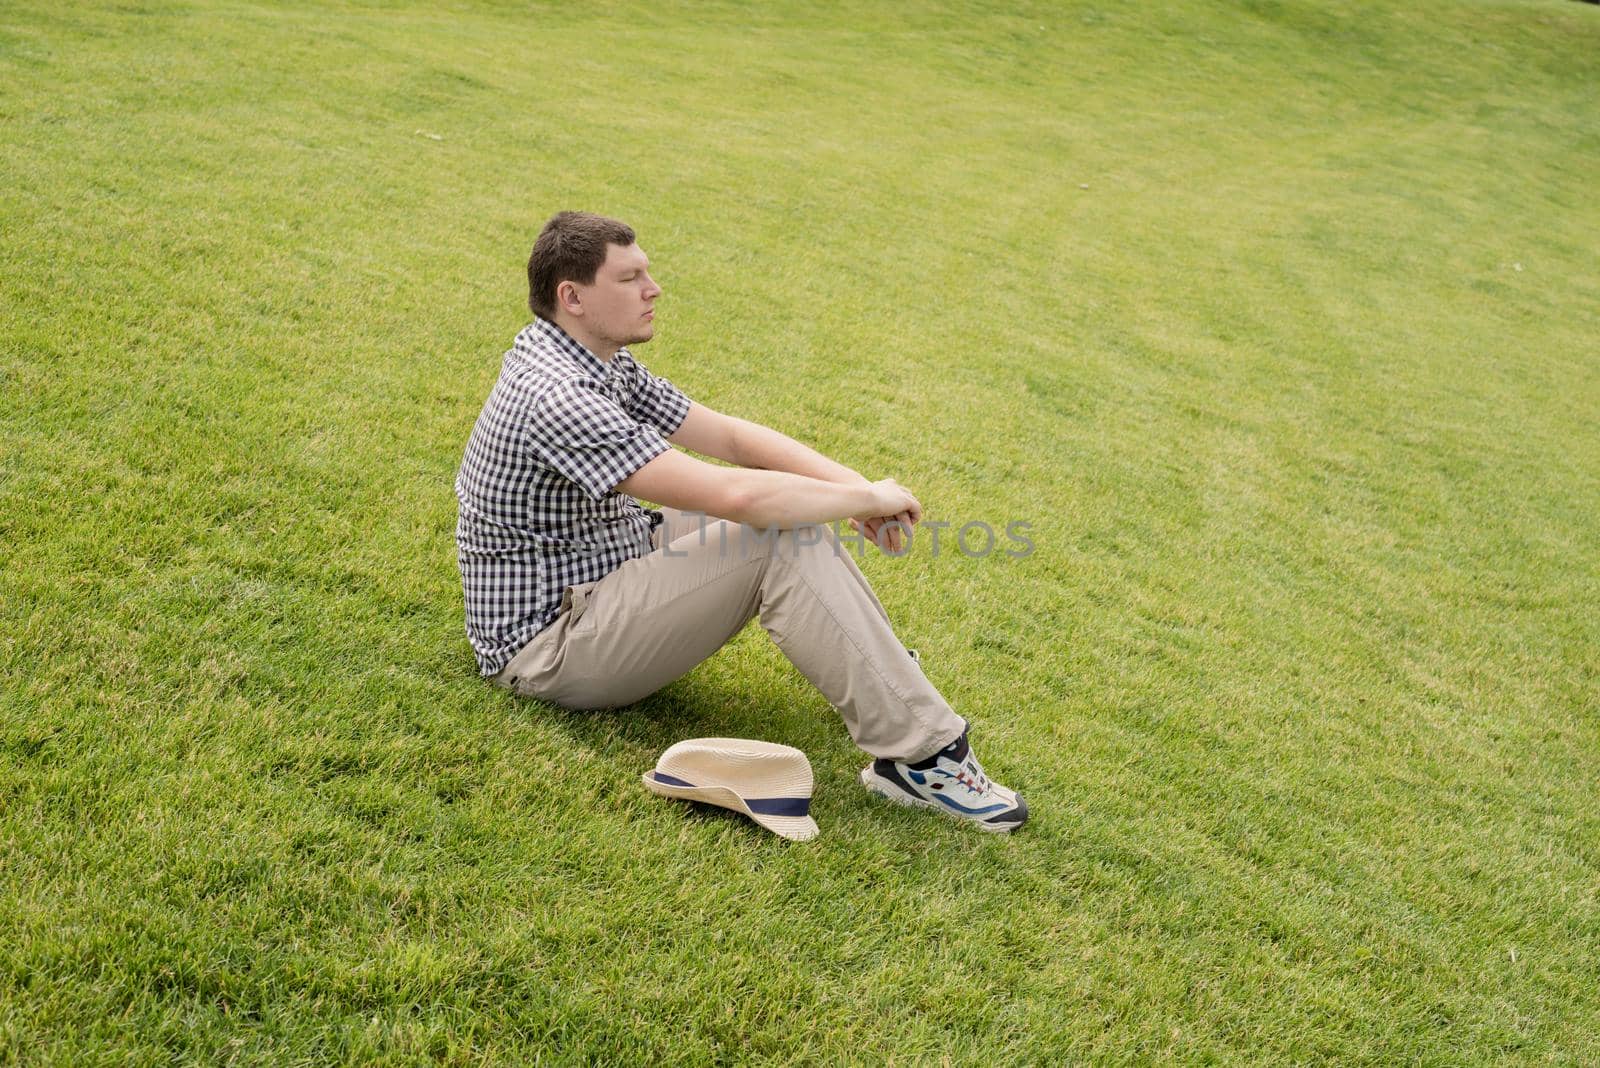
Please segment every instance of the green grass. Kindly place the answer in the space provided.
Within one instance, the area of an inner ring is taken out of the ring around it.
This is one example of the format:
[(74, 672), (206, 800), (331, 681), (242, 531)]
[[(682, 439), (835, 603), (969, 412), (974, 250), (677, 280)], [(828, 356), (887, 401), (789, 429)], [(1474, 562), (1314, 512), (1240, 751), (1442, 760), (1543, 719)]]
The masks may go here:
[[(1564, 0), (1368, 3), (1185, 0), (1165, 4), (651, 6), (349, 5), (322, 12), (239, 3), (7, 4), (0, 23), (0, 1054), (15, 1063), (1049, 1063), (1067, 1061), (1466, 1063), (1600, 1061), (1600, 432), (1598, 9)], [(1032, 522), (1037, 552), (1021, 561), (917, 553), (863, 565), (999, 778), (1025, 792), (1035, 817), (1001, 842), (866, 798), (851, 777), (861, 760), (834, 715), (754, 626), (690, 676), (628, 711), (574, 716), (479, 683), (461, 628), (451, 477), (503, 351), (524, 320), (522, 263), (542, 219), (567, 206), (633, 221), (668, 293), (645, 361), (704, 403), (774, 425), (871, 474), (908, 483), (937, 519)], [(637, 779), (672, 740), (705, 733), (757, 736), (802, 746), (816, 767), (819, 841), (791, 847), (734, 816), (653, 799)]]

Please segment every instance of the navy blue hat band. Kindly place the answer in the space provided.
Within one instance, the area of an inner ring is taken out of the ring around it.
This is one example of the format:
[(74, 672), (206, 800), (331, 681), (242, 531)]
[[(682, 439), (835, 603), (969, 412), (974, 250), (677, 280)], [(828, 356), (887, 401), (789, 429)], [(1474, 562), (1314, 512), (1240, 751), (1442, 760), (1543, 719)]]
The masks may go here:
[[(809, 815), (810, 798), (802, 797), (778, 797), (776, 798), (740, 798), (753, 814), (788, 817), (804, 817)], [(651, 775), (655, 781), (667, 785), (688, 788), (697, 788), (694, 784), (654, 770)]]

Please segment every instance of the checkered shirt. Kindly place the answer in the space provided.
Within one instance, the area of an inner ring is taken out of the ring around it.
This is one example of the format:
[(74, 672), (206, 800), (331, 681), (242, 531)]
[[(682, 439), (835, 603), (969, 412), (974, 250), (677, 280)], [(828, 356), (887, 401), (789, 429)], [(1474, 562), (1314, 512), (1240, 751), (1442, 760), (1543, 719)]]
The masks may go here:
[(556, 325), (537, 318), (516, 337), (470, 437), (454, 486), (459, 505), (456, 541), (465, 599), (467, 633), (483, 675), (496, 675), (521, 647), (558, 616), (565, 587), (600, 579), (626, 561), (651, 552), (650, 538), (662, 515), (613, 487), (670, 447), (662, 438), (678, 429), (689, 412), (690, 400), (668, 381), (651, 374), (624, 348), (606, 363)]

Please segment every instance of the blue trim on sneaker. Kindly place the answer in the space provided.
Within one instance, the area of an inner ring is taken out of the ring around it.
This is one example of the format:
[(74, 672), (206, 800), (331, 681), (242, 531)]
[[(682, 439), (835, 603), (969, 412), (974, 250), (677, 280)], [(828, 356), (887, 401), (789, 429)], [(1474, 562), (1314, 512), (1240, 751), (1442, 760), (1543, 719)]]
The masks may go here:
[[(962, 805), (943, 793), (933, 791), (930, 786), (929, 792), (918, 791), (905, 781), (894, 762), (880, 758), (874, 762), (874, 771), (879, 777), (889, 780), (899, 787), (908, 795), (921, 801), (935, 800), (957, 812), (973, 816), (1009, 809), (1009, 805), (1004, 802), (980, 808), (975, 808)], [(907, 768), (906, 775), (914, 782), (920, 785), (926, 784), (927, 776), (921, 772)]]
[(874, 774), (892, 783), (910, 797), (920, 801), (926, 800), (922, 794), (905, 781), (900, 774), (894, 762), (884, 758), (879, 758), (874, 761)]
[(1004, 802), (980, 808), (973, 808), (961, 805), (942, 793), (935, 793), (932, 798), (959, 812), (975, 816), (1007, 809), (1011, 806)]

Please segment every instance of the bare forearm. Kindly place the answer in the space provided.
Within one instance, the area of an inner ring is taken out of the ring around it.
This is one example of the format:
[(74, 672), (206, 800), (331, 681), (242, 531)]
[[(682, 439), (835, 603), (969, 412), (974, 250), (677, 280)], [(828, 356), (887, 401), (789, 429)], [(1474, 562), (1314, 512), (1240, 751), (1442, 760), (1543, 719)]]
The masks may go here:
[(734, 440), (735, 462), (744, 467), (789, 473), (840, 485), (866, 484), (868, 480), (864, 476), (779, 432), (746, 420), (739, 420)]
[(856, 515), (869, 514), (877, 503), (877, 494), (866, 480), (845, 484), (782, 471), (749, 469), (734, 473), (735, 487), (726, 518), (761, 528), (787, 529), (807, 524), (824, 524)]

